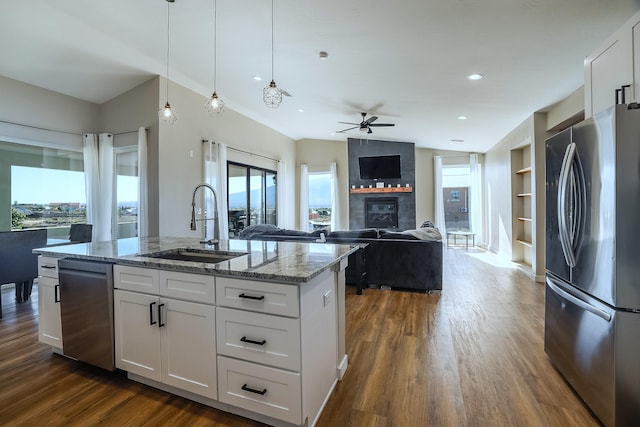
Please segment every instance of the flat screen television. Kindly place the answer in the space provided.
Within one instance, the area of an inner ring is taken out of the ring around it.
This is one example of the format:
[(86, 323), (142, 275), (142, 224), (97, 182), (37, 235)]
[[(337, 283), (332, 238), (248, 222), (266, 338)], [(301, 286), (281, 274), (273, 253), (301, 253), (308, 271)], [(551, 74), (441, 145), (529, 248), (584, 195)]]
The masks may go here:
[(401, 179), (401, 168), (400, 155), (385, 155), (381, 156), (359, 157), (359, 161), (360, 179), (367, 179), (380, 180), (387, 179)]

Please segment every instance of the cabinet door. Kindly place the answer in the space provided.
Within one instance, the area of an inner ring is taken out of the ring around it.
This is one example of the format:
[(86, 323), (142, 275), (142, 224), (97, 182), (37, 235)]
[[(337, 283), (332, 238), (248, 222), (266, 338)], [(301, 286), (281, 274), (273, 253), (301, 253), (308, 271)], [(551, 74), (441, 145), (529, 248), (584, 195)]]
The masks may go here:
[(161, 381), (161, 355), (159, 319), (159, 298), (153, 296), (115, 289), (114, 294), (114, 323), (116, 362), (116, 367), (135, 374), (158, 381)]
[(215, 306), (164, 298), (160, 299), (161, 310), (160, 323), (162, 355), (162, 382), (175, 387), (214, 399), (217, 399), (217, 380), (215, 334)]
[(38, 300), (39, 314), (38, 325), (39, 341), (57, 348), (63, 349), (59, 298), (56, 298), (58, 290), (57, 291), (58, 280), (42, 276), (38, 278)]
[[(588, 118), (616, 103), (615, 90), (624, 85), (631, 85), (633, 77), (633, 68), (631, 39), (628, 32), (623, 29), (608, 41), (602, 48), (585, 59), (585, 115)], [(627, 91), (626, 103), (630, 101), (630, 87)]]

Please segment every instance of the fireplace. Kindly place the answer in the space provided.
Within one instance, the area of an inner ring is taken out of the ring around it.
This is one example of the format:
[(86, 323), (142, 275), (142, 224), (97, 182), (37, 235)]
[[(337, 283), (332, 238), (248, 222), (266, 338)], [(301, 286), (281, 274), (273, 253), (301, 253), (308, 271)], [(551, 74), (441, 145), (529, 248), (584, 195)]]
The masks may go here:
[(370, 228), (398, 228), (398, 198), (365, 198), (365, 227)]

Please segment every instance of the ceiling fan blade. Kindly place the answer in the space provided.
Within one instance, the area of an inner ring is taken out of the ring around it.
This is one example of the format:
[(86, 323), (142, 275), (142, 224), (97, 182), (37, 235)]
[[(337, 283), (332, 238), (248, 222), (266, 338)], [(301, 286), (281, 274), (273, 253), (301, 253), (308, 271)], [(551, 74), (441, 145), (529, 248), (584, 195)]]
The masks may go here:
[(369, 126), (376, 127), (386, 127), (395, 126), (395, 124), (384, 123), (381, 123), (377, 124), (369, 124)]
[(359, 126), (360, 124), (360, 123), (344, 122), (340, 121), (337, 123), (346, 124), (352, 125), (356, 126)]
[(345, 129), (338, 131), (335, 132), (337, 133), (343, 133), (350, 130), (354, 129), (359, 128), (359, 125), (357, 125), (357, 126)]
[(292, 97), (292, 96), (287, 90), (283, 89), (281, 89), (281, 93), (285, 96), (288, 97)]
[(371, 116), (371, 117), (362, 123), (366, 124), (370, 124), (377, 120), (379, 118), (376, 116)]

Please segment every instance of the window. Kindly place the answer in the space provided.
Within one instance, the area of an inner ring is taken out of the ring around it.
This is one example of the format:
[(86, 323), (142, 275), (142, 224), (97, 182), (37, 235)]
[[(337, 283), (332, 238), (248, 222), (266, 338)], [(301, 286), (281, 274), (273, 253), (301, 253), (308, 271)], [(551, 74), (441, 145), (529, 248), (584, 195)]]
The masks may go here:
[(49, 239), (68, 239), (70, 224), (75, 223), (86, 223), (86, 205), (85, 184), (83, 168), (82, 152), (4, 142), (0, 142), (0, 203), (6, 206), (3, 210), (11, 213), (10, 223), (3, 218), (3, 223), (7, 223), (6, 229), (14, 230), (40, 228), (47, 228)]
[(470, 231), (469, 205), (470, 165), (454, 165), (452, 166), (444, 166), (442, 170), (443, 199), (445, 226), (447, 231)]
[(308, 221), (306, 225), (305, 231), (311, 231), (319, 229), (326, 229), (330, 232), (332, 211), (332, 201), (331, 190), (332, 180), (330, 172), (310, 172), (308, 175)]
[(118, 239), (130, 237), (135, 237), (139, 234), (137, 228), (138, 214), (138, 157), (137, 146), (114, 149), (115, 178), (114, 189), (115, 213), (113, 216), (116, 226), (112, 228), (113, 239)]
[(257, 224), (277, 224), (277, 172), (234, 162), (228, 162), (228, 200), (229, 232), (230, 236), (236, 236), (245, 226)]

